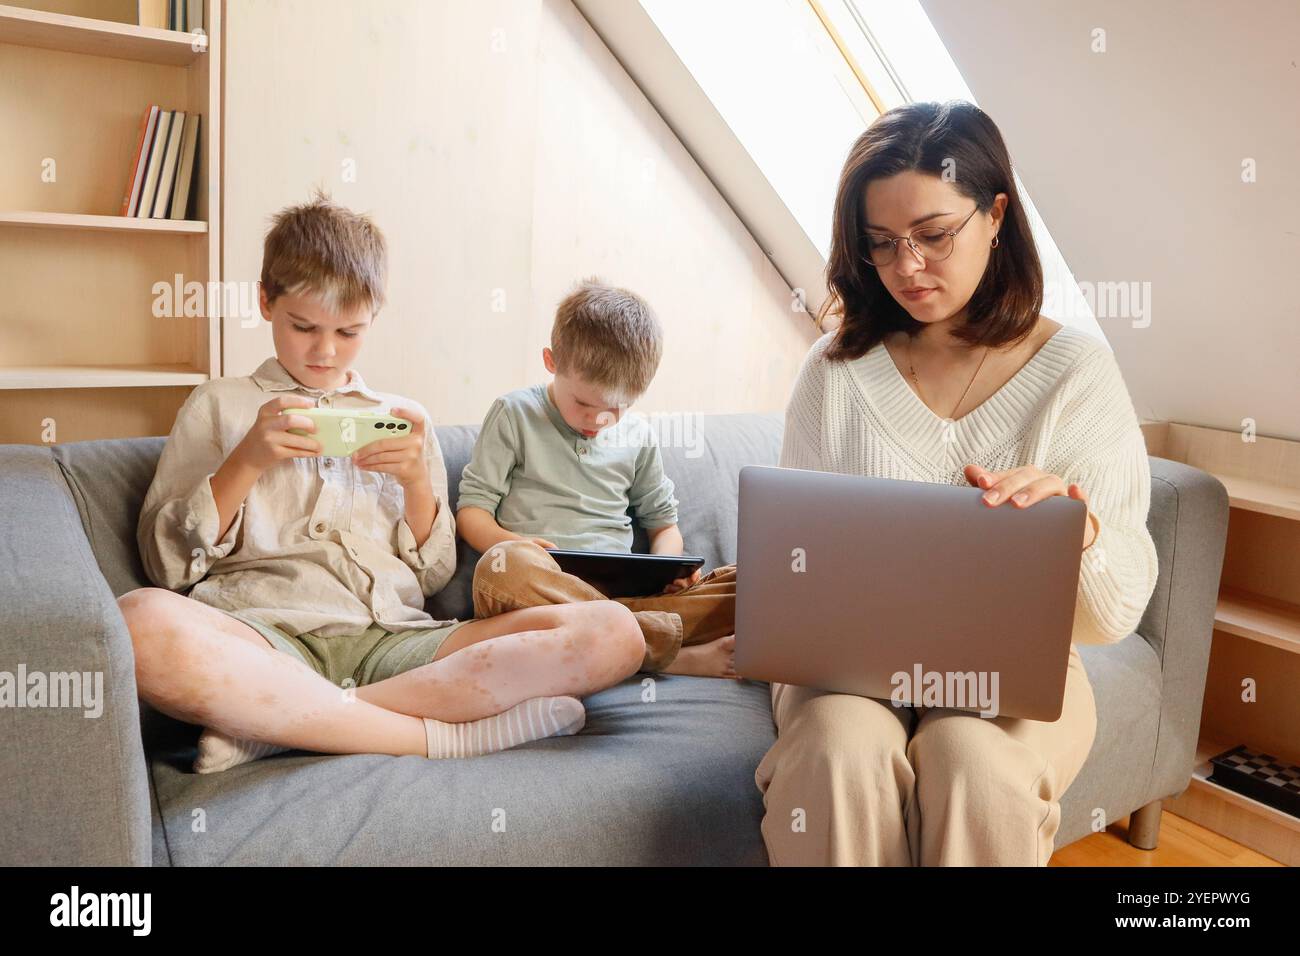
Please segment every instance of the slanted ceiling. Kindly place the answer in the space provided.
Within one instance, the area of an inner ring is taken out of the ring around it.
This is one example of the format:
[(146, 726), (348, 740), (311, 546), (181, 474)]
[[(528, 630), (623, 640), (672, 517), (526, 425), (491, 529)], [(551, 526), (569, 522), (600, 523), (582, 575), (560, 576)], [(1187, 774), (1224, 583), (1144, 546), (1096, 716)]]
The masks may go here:
[[(1020, 174), (1078, 281), (1148, 283), (1150, 320), (1097, 317), (1116, 355), (1140, 417), (1236, 430), (1250, 418), (1260, 435), (1300, 440), (1300, 295), (1294, 281), (1300, 261), (1300, 66), (1300, 5), (1292, 0), (1260, 0), (1247, 5), (1205, 0), (1085, 0), (922, 0), (922, 4), (981, 107), (995, 119), (1006, 138)], [(1253, 159), (1256, 181), (1243, 183), (1243, 163)], [(1104, 30), (1105, 52), (1092, 52), (1097, 29)]]

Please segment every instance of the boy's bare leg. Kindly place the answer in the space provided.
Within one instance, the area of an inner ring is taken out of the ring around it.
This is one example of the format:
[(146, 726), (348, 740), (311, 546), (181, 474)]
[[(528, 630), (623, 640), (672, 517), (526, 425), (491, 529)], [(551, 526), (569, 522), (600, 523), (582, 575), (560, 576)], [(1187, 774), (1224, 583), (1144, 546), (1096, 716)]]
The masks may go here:
[[(442, 660), (348, 694), (291, 656), (274, 649), (257, 631), (213, 608), (165, 589), (143, 588), (118, 599), (133, 639), (139, 695), (159, 710), (181, 720), (213, 728), (227, 736), (325, 753), (427, 754), (423, 716), (458, 722), (491, 716), (532, 697), (591, 693), (634, 672), (643, 652), (644, 643), (629, 612), (611, 602), (514, 612), (497, 629), (525, 628), (521, 633), (498, 635), (494, 629), (478, 628), (480, 640), (514, 639), (437, 671)], [(483, 621), (462, 626), (442, 650), (448, 654), (466, 644)], [(411, 712), (391, 710), (368, 697), (402, 699)], [(430, 690), (449, 695), (446, 700), (428, 698)], [(392, 683), (421, 671), (421, 679)], [(560, 674), (548, 671), (558, 663)]]
[(433, 662), (356, 690), (357, 697), (392, 711), (451, 722), (462, 722), (501, 712), (529, 698), (566, 695), (581, 698), (615, 684), (636, 672), (644, 654), (644, 639), (632, 613), (613, 601), (593, 601), (575, 604), (530, 607), (472, 621), (457, 630), (440, 649)]
[(144, 588), (123, 595), (117, 600), (130, 630), (135, 651), (137, 687), (140, 697), (170, 717), (215, 729), (228, 736), (324, 753), (367, 753), (426, 756), (427, 742), (421, 719), (393, 712), (361, 700), (350, 700), (340, 688), (289, 655), (274, 649), (256, 630), (202, 603), (164, 589)]

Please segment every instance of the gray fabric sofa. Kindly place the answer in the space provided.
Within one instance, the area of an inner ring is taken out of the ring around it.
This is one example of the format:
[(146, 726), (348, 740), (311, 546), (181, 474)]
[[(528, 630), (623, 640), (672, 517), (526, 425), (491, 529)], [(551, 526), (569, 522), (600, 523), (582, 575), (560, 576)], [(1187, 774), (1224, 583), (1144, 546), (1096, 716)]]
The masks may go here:
[[(146, 583), (133, 540), (137, 513), (163, 445), (161, 437), (41, 446), (0, 446), (0, 672), (102, 672), (105, 704), (98, 718), (70, 708), (0, 709), (0, 864), (140, 865), (281, 864), (766, 864), (753, 770), (774, 739), (767, 684), (641, 675), (587, 699), (588, 723), (577, 737), (541, 741), (488, 758), (457, 760), (287, 753), (207, 776), (189, 771), (199, 730), (137, 702), (131, 641), (113, 598)], [(1154, 457), (1150, 522), (1161, 564), (1158, 586), (1138, 632), (1117, 645), (1082, 649), (1096, 695), (1100, 724), (1089, 760), (1064, 798), (1058, 848), (1089, 834), (1098, 807), (1110, 823), (1135, 810), (1130, 840), (1153, 847), (1161, 798), (1179, 794), (1190, 780), (1229, 508), (1223, 485), (1198, 469)], [(745, 464), (776, 464), (781, 436), (780, 415), (706, 415), (696, 444), (665, 448), (666, 468), (677, 484), (687, 549), (707, 557), (706, 569), (735, 560), (737, 472)], [(458, 574), (428, 608), (437, 617), (470, 616), (469, 586), (476, 555), (462, 544)], [(453, 495), (477, 428), (438, 427)]]

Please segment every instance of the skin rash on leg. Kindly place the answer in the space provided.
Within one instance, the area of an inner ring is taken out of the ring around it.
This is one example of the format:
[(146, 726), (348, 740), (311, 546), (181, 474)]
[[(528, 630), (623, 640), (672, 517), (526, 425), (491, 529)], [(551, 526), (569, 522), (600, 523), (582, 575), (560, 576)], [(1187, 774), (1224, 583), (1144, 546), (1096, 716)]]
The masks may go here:
[[(529, 608), (470, 623), (453, 635), (459, 646), (425, 665), (357, 690), (358, 696), (399, 712), (456, 722), (497, 714), (531, 697), (556, 696), (586, 697), (635, 673), (644, 655), (644, 642), (630, 612), (613, 602), (591, 602), (586, 604)], [(512, 628), (539, 623), (544, 626), (510, 632)]]
[[(255, 641), (206, 616), (221, 613), (206, 607), (196, 613), (191, 600), (165, 591), (167, 595), (120, 600), (137, 649), (137, 677), (142, 697), (165, 714), (237, 737), (330, 753), (425, 753), (423, 716), (457, 723), (497, 714), (531, 697), (584, 696), (634, 674), (645, 650), (631, 613), (611, 602), (510, 612), (519, 619), (471, 622), (453, 636), (470, 638), (443, 658), (390, 679), (358, 689), (349, 696), (301, 662), (271, 647), (249, 627)], [(493, 636), (491, 625), (504, 630), (531, 622), (548, 626)]]
[[(346, 698), (339, 688), (301, 663), (265, 644), (243, 640), (205, 619), (205, 613), (220, 613), (206, 607), (195, 613), (188, 599), (175, 595), (126, 596), (120, 600), (135, 645), (137, 681), (141, 698), (171, 717), (215, 729), (230, 736), (329, 753), (425, 754), (424, 727), (419, 719)], [(273, 707), (264, 703), (274, 697)]]

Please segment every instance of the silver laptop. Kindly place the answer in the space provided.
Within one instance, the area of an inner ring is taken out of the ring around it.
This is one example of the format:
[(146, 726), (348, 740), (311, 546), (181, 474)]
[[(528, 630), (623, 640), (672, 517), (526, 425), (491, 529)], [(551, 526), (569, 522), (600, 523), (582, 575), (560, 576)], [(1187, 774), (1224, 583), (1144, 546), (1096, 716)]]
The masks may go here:
[(883, 699), (899, 705), (943, 706), (992, 716), (1011, 716), (1054, 722), (1061, 714), (1087, 510), (1083, 502), (1056, 495), (1023, 510), (1012, 504), (986, 506), (979, 488), (748, 465), (740, 471), (735, 665), (739, 675)]

